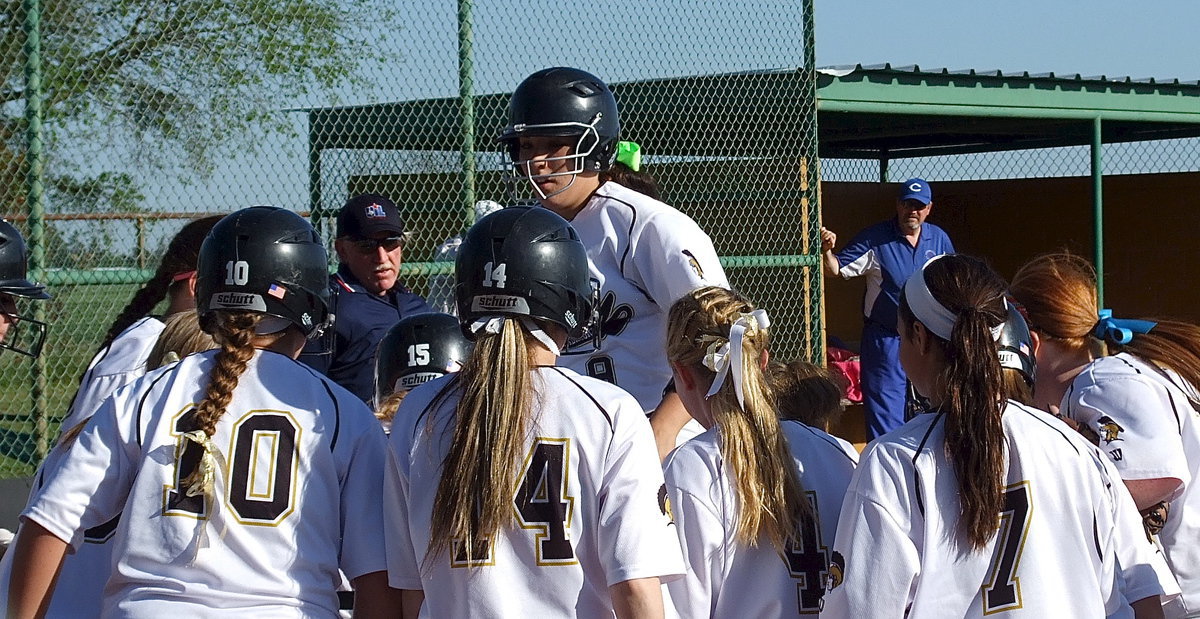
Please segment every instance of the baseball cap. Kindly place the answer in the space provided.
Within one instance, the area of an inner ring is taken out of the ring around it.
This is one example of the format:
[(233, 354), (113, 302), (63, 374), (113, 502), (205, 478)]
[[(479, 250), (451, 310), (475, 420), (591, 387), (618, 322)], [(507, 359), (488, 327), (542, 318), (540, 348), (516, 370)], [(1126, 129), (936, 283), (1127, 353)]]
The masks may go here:
[(915, 199), (919, 201), (923, 204), (927, 205), (932, 202), (932, 194), (929, 185), (924, 179), (918, 178), (913, 178), (903, 182), (899, 195), (899, 200)]
[(376, 194), (362, 194), (349, 199), (339, 212), (336, 225), (336, 237), (347, 237), (368, 238), (382, 232), (397, 236), (404, 234), (405, 230), (398, 207), (387, 197)]

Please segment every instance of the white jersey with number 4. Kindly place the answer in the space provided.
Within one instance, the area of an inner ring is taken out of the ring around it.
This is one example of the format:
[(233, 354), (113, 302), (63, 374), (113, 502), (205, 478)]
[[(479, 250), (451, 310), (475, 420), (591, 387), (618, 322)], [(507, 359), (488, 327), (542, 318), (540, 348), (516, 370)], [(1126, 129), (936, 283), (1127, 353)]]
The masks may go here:
[(713, 428), (676, 449), (667, 460), (665, 475), (672, 509), (689, 571), (685, 577), (668, 585), (672, 603), (682, 617), (796, 617), (819, 612), (839, 512), (859, 454), (851, 448), (847, 450), (833, 436), (795, 421), (783, 421), (781, 425), (815, 518), (805, 518), (797, 540), (781, 555), (764, 535), (753, 548), (736, 540), (736, 528), (739, 512), (734, 480), (721, 455), (719, 428)]
[(651, 428), (636, 402), (621, 389), (563, 368), (540, 367), (532, 378), (540, 407), (532, 421), (523, 461), (512, 464), (520, 467), (512, 505), (513, 520), (495, 538), (468, 553), (462, 546), (429, 558), (432, 507), (452, 435), (458, 397), (454, 375), (439, 378), (409, 392), (397, 414), (390, 437), (391, 457), (384, 496), (390, 585), (400, 589), (424, 590), (423, 617), (589, 617), (612, 616), (609, 586), (632, 579), (658, 577), (668, 581), (684, 572), (677, 539), (669, 518), (663, 478)]
[(870, 444), (859, 462), (842, 508), (831, 565), (833, 589), (825, 595), (823, 617), (877, 617), (962, 618), (989, 615), (1022, 617), (1095, 618), (1116, 610), (1120, 602), (1115, 582), (1118, 481), (1109, 477), (1098, 453), (1081, 436), (1048, 414), (1009, 401), (1001, 418), (1007, 447), (1004, 499), (997, 532), (983, 550), (973, 550), (960, 524), (959, 484), (945, 447), (945, 415), (927, 412)]
[(379, 503), (387, 443), (376, 419), (360, 400), (304, 365), (274, 352), (255, 351), (211, 440), (218, 466), (210, 501), (186, 495), (179, 483), (197, 463), (200, 449), (180, 436), (193, 428), (192, 415), (215, 364), (216, 350), (193, 355), (138, 379), (106, 400), (22, 515), (78, 549), (84, 530), (123, 513), (113, 541), (116, 563), (105, 591), (104, 614), (150, 617), (251, 613), (257, 616), (335, 615), (340, 566), (349, 578), (386, 569), (382, 547), (382, 510)]
[(673, 303), (694, 289), (705, 286), (728, 287), (728, 282), (709, 236), (685, 214), (668, 205), (611, 181), (598, 189), (571, 222), (587, 249), (591, 274), (600, 284), (600, 326), (603, 336), (598, 350), (590, 354), (567, 354), (559, 358), (558, 365), (619, 385), (635, 397), (645, 412), (656, 407), (672, 374), (664, 354), (668, 312)]
[(1168, 608), (1168, 615), (1200, 616), (1200, 415), (1176, 377), (1125, 352), (1095, 360), (1073, 380), (1061, 403), (1062, 414), (1088, 426), (1100, 436), (1100, 449), (1106, 453), (1124, 480), (1175, 478), (1180, 482), (1169, 500), (1168, 517), (1159, 537), (1167, 561), (1182, 591), (1181, 598)]

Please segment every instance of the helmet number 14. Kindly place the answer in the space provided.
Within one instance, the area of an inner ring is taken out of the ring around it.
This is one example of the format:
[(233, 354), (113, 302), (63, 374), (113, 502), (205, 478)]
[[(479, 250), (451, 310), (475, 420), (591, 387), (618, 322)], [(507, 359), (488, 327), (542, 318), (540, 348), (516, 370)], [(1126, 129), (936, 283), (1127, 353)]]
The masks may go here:
[(506, 280), (506, 263), (502, 262), (495, 265), (490, 261), (484, 264), (484, 275), (483, 286), (488, 287), (504, 288)]

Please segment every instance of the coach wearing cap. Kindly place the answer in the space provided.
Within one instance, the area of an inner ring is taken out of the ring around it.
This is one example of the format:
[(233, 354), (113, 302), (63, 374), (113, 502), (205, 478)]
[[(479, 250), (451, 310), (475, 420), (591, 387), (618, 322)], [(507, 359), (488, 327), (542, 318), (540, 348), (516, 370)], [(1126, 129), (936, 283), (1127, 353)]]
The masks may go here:
[(337, 216), (335, 248), (339, 261), (338, 271), (329, 277), (335, 317), (332, 351), (320, 354), (306, 350), (301, 359), (365, 401), (372, 397), (375, 349), (388, 329), (403, 317), (433, 311), (423, 298), (406, 288), (399, 280), (405, 229), (397, 206), (384, 195), (365, 194), (349, 198)]
[(867, 275), (867, 286), (863, 305), (864, 326), (860, 350), (861, 375), (868, 441), (904, 424), (905, 417), (906, 376), (899, 362), (899, 337), (896, 327), (900, 291), (909, 276), (934, 256), (955, 252), (950, 239), (942, 229), (925, 221), (933, 206), (932, 192), (926, 180), (913, 177), (902, 184), (895, 204), (896, 216), (862, 230), (845, 248), (835, 254), (836, 234), (825, 228), (821, 229), (823, 260), (826, 273), (847, 278)]

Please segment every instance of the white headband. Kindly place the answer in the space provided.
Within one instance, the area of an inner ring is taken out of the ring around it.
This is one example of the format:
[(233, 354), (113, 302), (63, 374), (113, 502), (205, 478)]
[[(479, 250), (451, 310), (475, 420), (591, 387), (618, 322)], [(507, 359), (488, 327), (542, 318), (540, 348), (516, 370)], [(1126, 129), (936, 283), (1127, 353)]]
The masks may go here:
[[(950, 341), (953, 328), (957, 321), (957, 315), (950, 311), (937, 301), (927, 287), (924, 277), (925, 269), (933, 262), (944, 256), (940, 255), (929, 259), (921, 268), (910, 276), (904, 286), (905, 298), (915, 318), (934, 334), (945, 340)], [(999, 341), (1004, 323), (989, 329), (994, 341)], [(1007, 300), (1004, 307), (1007, 309)]]
[[(543, 344), (556, 355), (560, 356), (561, 352), (556, 342), (538, 326), (536, 322), (529, 318), (519, 315), (517, 318), (530, 334)], [(494, 334), (500, 334), (506, 316), (495, 315), (497, 316), (486, 316), (475, 320), (469, 327), (470, 333), (477, 334), (481, 331)]]
[(746, 334), (754, 335), (760, 329), (766, 329), (771, 324), (767, 312), (763, 309), (757, 309), (750, 313), (742, 314), (731, 326), (729, 340), (717, 339), (710, 344), (703, 360), (704, 366), (717, 374), (706, 396), (710, 398), (718, 392), (732, 368), (735, 391), (739, 405), (744, 411), (743, 379), (742, 370), (743, 341)]

